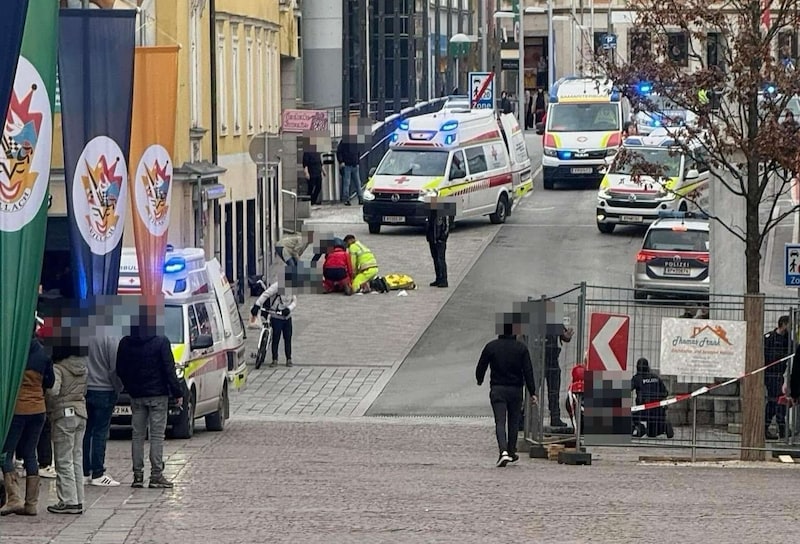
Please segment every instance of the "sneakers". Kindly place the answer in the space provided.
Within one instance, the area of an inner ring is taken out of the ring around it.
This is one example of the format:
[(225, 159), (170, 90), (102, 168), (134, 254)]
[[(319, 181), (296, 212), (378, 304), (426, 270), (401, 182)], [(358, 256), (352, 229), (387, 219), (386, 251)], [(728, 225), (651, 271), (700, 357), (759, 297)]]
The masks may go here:
[(269, 367), (276, 367), (278, 363), (278, 361), (277, 360), (273, 360), (270, 364)]
[(286, 363), (286, 367), (292, 367), (293, 365), (293, 364), (291, 359), (287, 359)]
[(503, 451), (500, 455), (496, 464), (497, 467), (505, 467), (508, 463), (513, 461), (513, 458), (509, 455), (507, 451)]
[(509, 455), (512, 463), (517, 462), (519, 459), (519, 455), (516, 453), (512, 453), (510, 454)]
[(149, 481), (149, 488), (173, 488), (173, 483), (168, 480), (162, 475), (160, 475), (153, 477), (152, 475)]
[(144, 486), (143, 474), (139, 473), (134, 473), (134, 476), (133, 481), (131, 485), (132, 488), (143, 488)]
[(38, 474), (41, 478), (50, 479), (55, 479), (57, 475), (55, 470), (53, 466), (48, 466), (46, 467), (39, 467)]
[(60, 501), (56, 504), (47, 507), (47, 511), (54, 514), (83, 514), (82, 504), (68, 505)]
[(111, 477), (106, 474), (102, 476), (97, 478), (90, 478), (90, 485), (94, 486), (105, 487), (115, 487), (120, 485), (120, 482), (116, 481)]

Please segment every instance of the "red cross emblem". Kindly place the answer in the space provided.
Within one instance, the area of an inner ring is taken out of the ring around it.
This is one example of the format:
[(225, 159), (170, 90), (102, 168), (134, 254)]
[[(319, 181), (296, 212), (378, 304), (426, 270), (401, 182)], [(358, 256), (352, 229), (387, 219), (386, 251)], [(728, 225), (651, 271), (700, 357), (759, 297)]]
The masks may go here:
[(497, 159), (497, 152), (494, 146), (491, 149), (491, 153), (494, 161), (498, 160)]
[(397, 184), (402, 184), (410, 180), (409, 179), (409, 178), (404, 176), (402, 177), (394, 179)]

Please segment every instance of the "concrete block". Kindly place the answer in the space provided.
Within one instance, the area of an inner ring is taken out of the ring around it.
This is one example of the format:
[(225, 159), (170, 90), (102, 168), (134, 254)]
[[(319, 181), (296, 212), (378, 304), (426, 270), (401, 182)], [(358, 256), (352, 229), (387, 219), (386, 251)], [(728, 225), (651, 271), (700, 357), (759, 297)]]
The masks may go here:
[(704, 410), (702, 411), (698, 410), (697, 415), (697, 425), (711, 425), (713, 422), (713, 412), (709, 410)]
[(591, 453), (573, 450), (564, 450), (559, 452), (558, 457), (558, 464), (577, 465), (586, 465), (588, 466), (592, 464), (592, 457)]
[(727, 432), (731, 434), (741, 434), (741, 423), (729, 423), (727, 426)]

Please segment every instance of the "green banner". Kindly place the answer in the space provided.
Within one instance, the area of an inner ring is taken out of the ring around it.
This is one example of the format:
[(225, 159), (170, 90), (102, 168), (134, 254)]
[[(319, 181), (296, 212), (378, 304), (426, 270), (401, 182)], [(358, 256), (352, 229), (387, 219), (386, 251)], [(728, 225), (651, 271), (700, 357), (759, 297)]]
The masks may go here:
[(12, 417), (18, 391), (26, 363), (32, 335), (44, 250), (47, 221), (48, 190), (53, 133), (53, 110), (55, 91), (55, 74), (57, 53), (58, 3), (52, 0), (30, 0), (9, 108), (2, 134), (2, 149), (0, 153), (0, 332), (0, 437), (5, 438)]

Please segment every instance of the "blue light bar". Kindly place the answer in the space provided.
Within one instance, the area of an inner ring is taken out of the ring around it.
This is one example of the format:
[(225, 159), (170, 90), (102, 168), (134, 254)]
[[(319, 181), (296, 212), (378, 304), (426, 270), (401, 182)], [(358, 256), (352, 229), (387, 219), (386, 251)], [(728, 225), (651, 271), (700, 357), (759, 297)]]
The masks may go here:
[(458, 124), (459, 124), (457, 120), (449, 120), (444, 123), (440, 128), (441, 131), (451, 131), (455, 130), (458, 126)]
[(614, 102), (618, 102), (620, 100), (621, 94), (619, 90), (615, 87), (613, 87), (610, 96), (610, 101)]
[(397, 142), (399, 138), (399, 135), (397, 131), (396, 131), (394, 132), (393, 132), (390, 138), (390, 141), (393, 142)]
[(408, 130), (409, 128), (409, 122), (406, 120), (400, 122), (399, 127), (400, 130)]
[(636, 85), (636, 89), (639, 94), (644, 95), (649, 95), (653, 90), (653, 85), (648, 82), (641, 82)]
[(165, 262), (164, 267), (164, 273), (170, 274), (175, 273), (182, 271), (186, 268), (186, 263), (184, 258), (180, 257), (173, 257)]
[(675, 210), (659, 210), (658, 217), (662, 219), (701, 219), (706, 220), (710, 218), (707, 214), (700, 212), (677, 211)]

